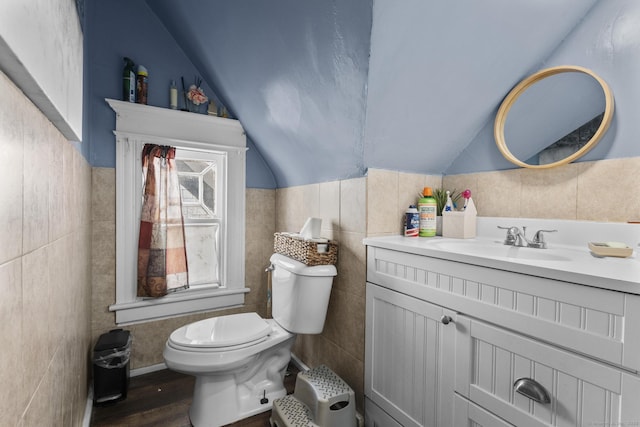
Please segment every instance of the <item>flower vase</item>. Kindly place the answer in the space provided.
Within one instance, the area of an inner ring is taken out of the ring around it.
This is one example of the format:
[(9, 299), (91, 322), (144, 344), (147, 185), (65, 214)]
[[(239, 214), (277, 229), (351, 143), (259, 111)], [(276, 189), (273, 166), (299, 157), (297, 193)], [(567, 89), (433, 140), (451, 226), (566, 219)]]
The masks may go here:
[(207, 103), (196, 104), (190, 100), (186, 98), (186, 107), (187, 111), (202, 114), (206, 114), (207, 112)]

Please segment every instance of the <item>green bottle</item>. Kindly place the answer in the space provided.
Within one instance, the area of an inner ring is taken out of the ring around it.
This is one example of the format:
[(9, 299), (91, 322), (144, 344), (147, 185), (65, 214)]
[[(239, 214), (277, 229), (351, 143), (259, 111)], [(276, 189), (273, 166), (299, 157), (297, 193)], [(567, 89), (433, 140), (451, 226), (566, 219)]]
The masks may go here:
[(124, 57), (125, 65), (123, 72), (123, 94), (122, 101), (135, 102), (136, 84), (136, 75), (134, 69), (135, 65), (133, 61), (128, 57)]
[(436, 235), (437, 202), (433, 196), (431, 187), (424, 187), (423, 192), (423, 197), (419, 199), (418, 205), (419, 217), (419, 237), (432, 237)]

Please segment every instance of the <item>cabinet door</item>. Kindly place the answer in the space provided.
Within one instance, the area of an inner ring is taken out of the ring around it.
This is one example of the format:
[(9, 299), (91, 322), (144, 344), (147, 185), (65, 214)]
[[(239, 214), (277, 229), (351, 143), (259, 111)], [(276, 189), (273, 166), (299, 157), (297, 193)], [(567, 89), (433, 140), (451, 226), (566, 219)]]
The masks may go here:
[(513, 425), (506, 422), (455, 393), (454, 402), (454, 425), (457, 427), (513, 427)]
[(400, 424), (369, 399), (365, 397), (365, 427), (402, 427), (402, 425)]
[[(517, 426), (584, 426), (593, 425), (612, 426), (631, 425), (640, 421), (638, 398), (640, 394), (640, 380), (636, 375), (582, 356), (462, 315), (457, 315), (456, 364), (456, 391), (484, 409)], [(520, 393), (516, 391), (516, 383), (525, 383)], [(542, 399), (545, 394), (549, 399)]]
[[(409, 296), (367, 283), (365, 353), (365, 395), (405, 427), (414, 426), (444, 427), (452, 426), (453, 382), (454, 376), (455, 314), (440, 307)], [(450, 320), (441, 321), (443, 316), (449, 316)]]

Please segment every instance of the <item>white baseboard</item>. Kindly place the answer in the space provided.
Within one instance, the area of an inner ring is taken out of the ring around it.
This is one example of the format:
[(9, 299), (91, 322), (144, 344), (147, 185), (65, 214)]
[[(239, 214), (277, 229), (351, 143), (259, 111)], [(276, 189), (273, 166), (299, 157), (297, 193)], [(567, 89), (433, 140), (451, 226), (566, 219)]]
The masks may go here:
[(88, 388), (86, 405), (82, 424), (82, 427), (90, 427), (93, 405), (93, 387), (91, 383)]
[(299, 359), (295, 354), (291, 353), (291, 360), (297, 368), (301, 371), (307, 371), (311, 369)]
[(160, 363), (158, 364), (144, 367), (133, 369), (130, 372), (130, 377), (134, 377), (142, 375), (149, 373), (155, 372), (160, 370), (167, 369), (167, 367), (165, 363)]

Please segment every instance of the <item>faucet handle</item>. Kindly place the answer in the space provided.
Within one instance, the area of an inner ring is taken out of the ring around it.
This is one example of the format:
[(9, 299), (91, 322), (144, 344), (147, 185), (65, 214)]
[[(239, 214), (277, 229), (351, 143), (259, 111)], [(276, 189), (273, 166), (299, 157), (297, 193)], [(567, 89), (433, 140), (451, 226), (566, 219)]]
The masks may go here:
[(507, 230), (507, 234), (504, 243), (506, 245), (515, 245), (517, 240), (517, 236), (519, 235), (519, 231), (518, 227), (513, 226), (507, 227), (501, 226), (497, 226), (497, 228), (505, 230)]
[(538, 230), (535, 234), (531, 243), (532, 246), (539, 248), (546, 248), (546, 242), (545, 242), (543, 233), (557, 232), (559, 230)]

